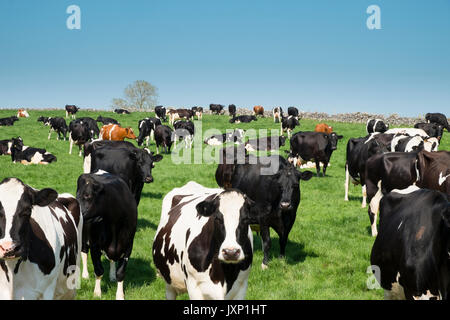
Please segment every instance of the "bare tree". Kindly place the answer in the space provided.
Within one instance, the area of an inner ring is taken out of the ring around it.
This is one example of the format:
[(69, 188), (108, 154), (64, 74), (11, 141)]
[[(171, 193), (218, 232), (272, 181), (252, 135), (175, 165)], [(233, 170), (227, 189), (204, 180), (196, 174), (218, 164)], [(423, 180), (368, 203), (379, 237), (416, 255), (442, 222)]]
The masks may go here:
[(115, 98), (112, 100), (113, 108), (118, 108), (127, 109), (134, 108), (140, 110), (140, 111), (145, 110), (152, 108), (156, 105), (158, 95), (157, 92), (157, 88), (147, 82), (143, 80), (138, 80), (133, 83), (127, 86), (124, 91), (125, 99), (119, 98)]

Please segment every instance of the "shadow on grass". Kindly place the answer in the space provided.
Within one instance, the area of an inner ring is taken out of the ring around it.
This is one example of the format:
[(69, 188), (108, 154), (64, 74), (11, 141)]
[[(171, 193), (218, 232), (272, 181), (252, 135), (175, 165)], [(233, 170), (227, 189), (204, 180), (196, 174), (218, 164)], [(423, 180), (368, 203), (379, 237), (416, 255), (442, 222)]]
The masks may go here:
[(138, 218), (137, 225), (137, 230), (144, 229), (148, 228), (149, 227), (154, 230), (156, 230), (158, 226), (150, 221), (146, 219), (140, 218)]
[(142, 192), (141, 197), (145, 198), (158, 199), (162, 199), (164, 195), (163, 193), (155, 192), (157, 193), (149, 192)]

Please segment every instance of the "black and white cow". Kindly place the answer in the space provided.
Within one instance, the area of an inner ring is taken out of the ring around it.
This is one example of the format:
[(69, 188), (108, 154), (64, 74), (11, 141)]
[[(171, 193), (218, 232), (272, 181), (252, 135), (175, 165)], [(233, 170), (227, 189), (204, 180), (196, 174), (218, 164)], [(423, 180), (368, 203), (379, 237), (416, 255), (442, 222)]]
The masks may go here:
[(138, 121), (139, 135), (137, 141), (138, 145), (141, 146), (145, 138), (147, 147), (149, 146), (149, 139), (154, 140), (154, 133), (156, 126), (161, 125), (161, 120), (157, 118), (152, 117), (150, 118), (146, 118)]
[(224, 110), (224, 106), (220, 104), (210, 104), (209, 106), (211, 113), (214, 113), (218, 115), (222, 114)]
[(238, 116), (233, 116), (233, 118), (229, 120), (229, 123), (248, 123), (252, 121), (257, 121), (257, 119), (255, 115), (242, 115)]
[[(92, 173), (99, 170), (103, 170), (120, 177), (126, 182), (134, 196), (137, 204), (139, 204), (144, 183), (150, 183), (154, 181), (152, 174), (152, 170), (157, 162), (161, 161), (163, 157), (160, 155), (155, 155), (147, 148), (141, 149), (134, 147), (131, 143), (123, 141), (94, 141), (89, 148), (85, 144), (85, 152), (84, 173)], [(90, 156), (90, 163), (85, 159)]]
[(101, 122), (103, 125), (114, 124), (120, 125), (120, 123), (116, 120), (112, 118), (108, 117), (104, 117), (100, 115), (101, 116), (98, 116), (96, 120), (97, 122)]
[(154, 262), (158, 272), (166, 282), (166, 299), (176, 299), (177, 295), (185, 292), (189, 293), (189, 298), (194, 300), (203, 299), (219, 300), (244, 299), (246, 294), (247, 284), (253, 257), (253, 236), (249, 225), (250, 217), (250, 212), (253, 202), (240, 191), (233, 189), (229, 190), (206, 188), (192, 181), (182, 187), (173, 189), (164, 197), (160, 221), (153, 243), (152, 253)]
[(300, 172), (283, 158), (278, 155), (274, 155), (262, 157), (255, 157), (249, 154), (244, 164), (236, 157), (236, 164), (224, 163), (219, 164), (215, 174), (217, 183), (221, 187), (238, 189), (243, 192), (251, 199), (255, 201), (255, 205), (251, 207), (250, 224), (259, 225), (262, 239), (264, 256), (262, 264), (263, 270), (268, 266), (271, 243), (269, 228), (273, 228), (277, 233), (279, 237), (280, 249), (280, 256), (284, 256), (289, 233), (295, 221), (298, 207), (300, 202), (300, 180), (309, 180), (313, 174), (309, 171)]
[(46, 149), (30, 147), (28, 146), (24, 146), (22, 138), (18, 137), (12, 139), (11, 156), (13, 163), (21, 163), (25, 165), (34, 164), (47, 164), (58, 161), (57, 160), (56, 156), (46, 151)]
[(171, 147), (173, 143), (172, 137), (173, 133), (173, 130), (169, 127), (165, 125), (160, 125), (156, 127), (155, 132), (155, 141), (157, 150), (157, 154), (159, 154), (159, 147), (163, 147), (166, 154), (170, 152)]
[(72, 152), (73, 144), (78, 145), (79, 149), (79, 156), (83, 155), (82, 154), (81, 147), (87, 142), (91, 140), (92, 140), (91, 130), (89, 128), (87, 123), (77, 120), (75, 120), (70, 122), (69, 127), (69, 140), (70, 144), (69, 149), (69, 154), (73, 153)]
[(90, 133), (91, 139), (99, 138), (100, 130), (98, 126), (97, 121), (90, 117), (81, 117), (71, 122), (77, 122), (84, 123), (88, 128)]
[(17, 121), (20, 119), (16, 116), (10, 116), (12, 117), (0, 118), (0, 126), (13, 126), (16, 120)]
[(442, 128), (446, 128), (449, 133), (450, 131), (450, 126), (448, 122), (447, 118), (444, 114), (440, 113), (427, 113), (425, 117), (425, 120), (429, 123), (435, 123), (444, 127)]
[(133, 195), (124, 180), (117, 176), (101, 170), (94, 173), (80, 175), (77, 181), (77, 200), (79, 201), (84, 221), (82, 257), (83, 269), (82, 274), (84, 278), (88, 278), (87, 265), (87, 256), (89, 249), (94, 267), (94, 271), (96, 278), (94, 292), (94, 297), (101, 297), (101, 281), (104, 271), (101, 261), (102, 251), (110, 261), (110, 281), (117, 281), (116, 300), (124, 300), (123, 284), (127, 264), (132, 251), (133, 244), (137, 223), (137, 206)]
[(236, 106), (234, 104), (230, 104), (228, 107), (228, 111), (230, 116), (235, 117), (236, 115)]
[(71, 116), (73, 120), (74, 119), (76, 118), (76, 114), (79, 109), (81, 109), (74, 105), (67, 105), (65, 106), (66, 114), (66, 118), (68, 118), (70, 113)]
[(9, 155), (11, 154), (12, 140), (13, 139), (8, 139), (10, 140), (0, 140), (0, 155)]
[(298, 108), (297, 108), (293, 106), (289, 107), (288, 108), (288, 117), (290, 116), (295, 117), (298, 121), (299, 119), (299, 112)]
[(162, 106), (156, 106), (155, 109), (155, 116), (156, 118), (161, 120), (161, 121), (165, 122), (167, 121), (166, 112), (166, 108)]
[(320, 162), (323, 162), (323, 176), (326, 176), (326, 169), (330, 160), (333, 151), (337, 149), (338, 140), (342, 139), (343, 136), (333, 132), (329, 135), (322, 132), (310, 132), (299, 132), (293, 135), (290, 140), (291, 154), (298, 159), (295, 163), (304, 163), (310, 160), (314, 160), (316, 165), (317, 175), (319, 177), (320, 169)]
[(276, 123), (280, 122), (283, 117), (283, 112), (281, 107), (275, 107), (272, 111), (274, 122)]
[(282, 136), (269, 136), (271, 137), (266, 137), (257, 139), (253, 139), (249, 140), (245, 143), (245, 149), (250, 152), (251, 151), (275, 151), (279, 149), (280, 147), (285, 145), (286, 137)]
[(58, 133), (57, 140), (59, 140), (62, 136), (65, 142), (67, 136), (67, 132), (69, 131), (68, 127), (64, 118), (60, 117), (48, 117), (43, 118), (41, 116), (38, 120), (39, 122), (41, 118), (42, 118), (43, 124), (50, 127), (49, 131), (48, 140), (50, 140), (51, 134), (54, 130)]
[(28, 300), (43, 299), (73, 299), (76, 293), (77, 279), (77, 269), (79, 265), (79, 255), (81, 247), (81, 236), (83, 221), (77, 200), (70, 194), (58, 194), (55, 190), (47, 188), (38, 190), (27, 185), (17, 178), (6, 178), (0, 184), (0, 299)]
[(450, 221), (450, 204), (445, 195), (437, 191), (410, 186), (409, 188), (401, 190), (396, 189), (388, 194), (381, 200), (380, 211), (380, 229), (372, 248), (370, 261), (372, 265), (379, 268), (375, 275), (381, 286), (385, 291), (385, 299), (428, 299), (448, 299), (450, 287), (450, 261), (449, 257)]
[(297, 117), (290, 115), (290, 116), (281, 118), (281, 122), (280, 127), (281, 125), (280, 131), (280, 135), (283, 135), (287, 130), (288, 138), (289, 139), (291, 138), (291, 134), (294, 129), (296, 126), (300, 126), (300, 124)]
[(114, 113), (121, 114), (130, 114), (130, 111), (129, 111), (125, 109), (116, 109), (115, 108)]
[(176, 147), (176, 143), (179, 138), (183, 139), (185, 143), (185, 148), (191, 148), (192, 146), (195, 131), (195, 127), (193, 122), (188, 120), (189, 121), (185, 121), (179, 120), (174, 122), (173, 127), (174, 125), (174, 135), (173, 139), (174, 143), (174, 147)]
[(389, 129), (389, 125), (384, 123), (384, 121), (380, 119), (368, 119), (366, 123), (366, 132), (369, 134), (376, 132), (383, 133)]
[(428, 136), (437, 138), (440, 141), (442, 137), (444, 128), (442, 125), (434, 123), (416, 123), (414, 126), (414, 128), (416, 128), (424, 130), (428, 135)]
[(198, 117), (196, 118), (199, 120), (203, 119), (202, 118), (203, 112), (203, 107), (195, 106), (190, 109), (195, 113), (193, 114)]
[(209, 145), (212, 146), (216, 146), (221, 145), (224, 143), (230, 142), (234, 142), (235, 144), (239, 144), (243, 143), (244, 136), (245, 132), (243, 129), (234, 129), (233, 131), (229, 131), (223, 134), (219, 134), (213, 135), (209, 137), (204, 140), (204, 143)]

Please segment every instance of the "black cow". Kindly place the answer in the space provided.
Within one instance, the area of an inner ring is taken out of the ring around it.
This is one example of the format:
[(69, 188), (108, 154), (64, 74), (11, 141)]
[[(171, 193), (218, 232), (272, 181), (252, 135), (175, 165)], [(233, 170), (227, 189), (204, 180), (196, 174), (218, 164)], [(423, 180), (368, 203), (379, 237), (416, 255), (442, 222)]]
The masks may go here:
[(413, 186), (403, 190), (395, 190), (383, 197), (380, 207), (380, 230), (372, 248), (370, 260), (372, 265), (379, 268), (375, 274), (379, 283), (384, 290), (386, 299), (448, 299), (450, 287), (450, 261), (449, 257), (450, 221), (450, 204), (444, 194), (434, 190), (422, 189)]
[(450, 131), (450, 126), (448, 122), (447, 118), (444, 114), (440, 113), (427, 113), (425, 117), (426, 121), (429, 123), (435, 123), (444, 127), (442, 128), (446, 128), (449, 133)]
[(98, 138), (100, 133), (100, 129), (98, 128), (97, 121), (92, 118), (88, 117), (82, 117), (77, 119), (72, 121), (72, 122), (75, 121), (82, 123), (84, 123), (88, 128), (90, 133), (91, 139), (93, 139)]
[(158, 162), (163, 159), (161, 155), (154, 155), (148, 148), (141, 149), (134, 147), (131, 143), (125, 144), (121, 141), (117, 141), (113, 144), (107, 143), (102, 143), (103, 141), (93, 142), (94, 147), (91, 151), (90, 169), (85, 162), (85, 172), (88, 168), (92, 174), (98, 170), (103, 170), (119, 176), (126, 182), (134, 196), (137, 204), (139, 204), (142, 190), (145, 183), (149, 183), (153, 182), (152, 170), (154, 167), (154, 162)]
[(287, 117), (283, 117), (281, 118), (281, 122), (280, 135), (284, 135), (282, 134), (287, 131), (289, 140), (291, 138), (291, 134), (292, 132), (296, 126), (300, 126), (300, 124), (297, 117), (293, 116), (289, 116)]
[(76, 118), (76, 114), (79, 109), (77, 106), (73, 105), (67, 105), (65, 106), (66, 114), (66, 118), (69, 117), (69, 113), (74, 120)]
[(177, 140), (182, 138), (184, 140), (186, 149), (187, 148), (191, 148), (192, 146), (195, 129), (194, 123), (191, 121), (185, 121), (177, 120), (179, 121), (175, 121), (173, 125), (175, 130), (174, 131), (174, 137), (173, 141), (175, 142), (175, 146), (176, 148), (176, 144)]
[(155, 132), (155, 141), (157, 149), (157, 153), (159, 154), (159, 148), (160, 146), (164, 147), (165, 154), (169, 153), (173, 142), (172, 138), (173, 130), (169, 127), (165, 125), (160, 125), (156, 127)]
[[(82, 253), (86, 255), (90, 251), (96, 277), (94, 296), (101, 297), (101, 289), (100, 284), (104, 271), (101, 260), (102, 251), (110, 261), (110, 281), (117, 281), (116, 300), (124, 300), (123, 284), (127, 264), (132, 251), (133, 244), (137, 223), (137, 205), (134, 198), (127, 185), (120, 177), (103, 171), (90, 174), (82, 174), (77, 181), (77, 199), (80, 205), (84, 220)], [(83, 269), (86, 269), (85, 261), (83, 257)], [(115, 262), (119, 263), (116, 271)]]
[(384, 123), (384, 121), (380, 119), (368, 119), (366, 125), (366, 132), (369, 134), (376, 132), (383, 133), (389, 129), (389, 125)]
[(248, 123), (252, 121), (257, 121), (257, 119), (255, 115), (242, 115), (238, 116), (233, 116), (233, 118), (229, 120), (229, 123)]
[(299, 112), (298, 108), (291, 106), (292, 107), (288, 107), (288, 116), (291, 116), (296, 118), (299, 119)]
[(291, 150), (291, 154), (298, 157), (302, 163), (314, 159), (316, 164), (317, 176), (319, 176), (320, 170), (320, 162), (323, 162), (323, 176), (326, 176), (326, 169), (330, 160), (333, 151), (337, 149), (338, 140), (344, 137), (341, 135), (337, 135), (334, 131), (330, 135), (320, 132), (299, 132), (294, 134), (290, 140)]
[(9, 155), (11, 154), (12, 140), (12, 139), (8, 140), (0, 140), (0, 155)]
[(24, 146), (22, 138), (18, 137), (12, 139), (11, 156), (13, 163), (19, 162), (26, 165), (31, 164), (48, 164), (57, 161), (57, 158), (53, 155), (46, 151), (46, 149), (30, 147), (28, 146)]
[(15, 121), (17, 121), (20, 119), (16, 116), (10, 116), (12, 117), (0, 118), (0, 126), (13, 126)]
[(212, 113), (217, 113), (215, 114), (219, 115), (223, 112), (224, 106), (220, 104), (210, 104), (209, 107)]
[(414, 128), (416, 128), (424, 130), (430, 137), (434, 137), (438, 139), (440, 141), (442, 137), (444, 128), (442, 125), (434, 123), (416, 123), (414, 126)]
[(273, 136), (275, 137), (269, 136), (271, 137), (266, 137), (255, 139), (248, 140), (245, 144), (245, 147), (247, 151), (274, 151), (279, 149), (280, 147), (285, 145), (286, 137), (282, 136)]
[(130, 112), (128, 110), (124, 109), (116, 109), (115, 108), (114, 113), (121, 114), (130, 114)]
[(284, 256), (289, 233), (295, 221), (298, 206), (300, 202), (300, 180), (308, 180), (312, 177), (312, 173), (308, 171), (301, 172), (297, 170), (283, 158), (278, 155), (273, 155), (265, 157), (254, 157), (250, 155), (246, 159), (245, 164), (239, 163), (240, 159), (235, 158), (238, 161), (236, 165), (219, 164), (215, 174), (218, 185), (225, 188), (234, 188), (240, 190), (256, 203), (251, 209), (250, 216), (250, 224), (255, 224), (259, 225), (262, 239), (264, 256), (262, 266), (263, 270), (268, 265), (270, 248), (271, 244), (269, 227), (273, 228), (279, 236), (280, 248), (280, 255)]
[[(64, 118), (60, 117), (46, 117), (42, 120), (44, 124), (44, 125), (50, 127), (49, 131), (48, 140), (50, 140), (51, 134), (54, 131), (56, 131), (58, 135), (56, 140), (60, 140), (62, 134), (62, 136), (65, 142), (67, 136), (67, 132), (69, 131), (68, 127)], [(42, 121), (40, 119), (43, 117), (39, 117), (38, 121)]]
[(74, 143), (79, 146), (79, 156), (81, 156), (81, 147), (87, 142), (92, 139), (91, 132), (86, 122), (79, 121), (79, 119), (77, 120), (71, 121), (69, 125), (69, 142), (70, 140), (69, 154), (73, 153), (72, 152), (72, 148)]
[(101, 122), (103, 125), (114, 124), (120, 125), (120, 123), (116, 120), (112, 118), (108, 117), (98, 116), (96, 120), (97, 122)]
[(138, 145), (141, 146), (145, 138), (146, 141), (146, 145), (149, 146), (149, 139), (154, 139), (154, 131), (156, 127), (157, 126), (162, 124), (160, 119), (151, 117), (152, 118), (146, 118), (138, 121), (139, 135), (137, 141)]
[(228, 111), (230, 116), (235, 117), (236, 115), (236, 106), (234, 104), (230, 104), (228, 107)]
[(165, 122), (167, 121), (166, 112), (166, 108), (162, 106), (156, 106), (155, 109), (155, 116), (156, 118), (161, 120), (161, 121)]

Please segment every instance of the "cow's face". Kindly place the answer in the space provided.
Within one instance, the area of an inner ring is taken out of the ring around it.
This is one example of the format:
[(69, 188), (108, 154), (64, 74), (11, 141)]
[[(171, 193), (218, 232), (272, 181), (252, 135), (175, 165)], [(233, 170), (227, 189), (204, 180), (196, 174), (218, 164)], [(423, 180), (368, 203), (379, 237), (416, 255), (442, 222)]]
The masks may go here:
[(36, 190), (31, 188), (18, 179), (14, 178), (6, 178), (0, 184), (0, 259), (10, 259), (25, 258), (28, 250), (29, 238), (32, 227), (30, 220), (33, 206), (46, 206), (55, 200), (58, 195), (56, 191), (48, 188), (40, 190)]
[(152, 171), (154, 167), (154, 162), (158, 162), (162, 160), (162, 155), (154, 155), (149, 149), (145, 148), (133, 154), (137, 162), (137, 165), (143, 183), (149, 183), (153, 182)]
[(279, 136), (279, 147), (283, 146), (285, 145), (286, 137), (284, 136)]
[(17, 150), (22, 151), (24, 145), (23, 143), (23, 139), (21, 137), (17, 137), (12, 139), (12, 144), (11, 149), (13, 149)]
[(83, 174), (78, 178), (77, 185), (77, 189), (76, 198), (80, 204), (80, 208), (83, 215), (84, 220), (85, 224), (90, 218), (89, 213), (95, 214), (94, 210), (91, 210), (95, 204), (95, 200), (100, 193), (102, 192), (103, 188), (102, 184), (97, 181), (87, 174)]
[(301, 172), (297, 170), (292, 166), (287, 166), (277, 172), (274, 176), (275, 182), (279, 189), (281, 195), (280, 197), (279, 208), (282, 210), (288, 210), (292, 208), (292, 200), (295, 194), (298, 194), (300, 189), (299, 184), (299, 180), (308, 180), (313, 176), (312, 172), (308, 171)]
[(328, 135), (331, 147), (331, 150), (336, 150), (337, 148), (338, 139), (339, 140), (343, 138), (343, 136), (342, 135), (338, 135), (334, 132), (333, 132), (329, 135)]
[(196, 207), (197, 211), (200, 216), (209, 217), (214, 220), (213, 240), (218, 248), (218, 259), (225, 263), (238, 263), (245, 259), (245, 256), (243, 248), (244, 244), (248, 240), (250, 216), (250, 208), (254, 205), (253, 201), (237, 190), (229, 190), (224, 192), (212, 200), (206, 200), (199, 203)]

